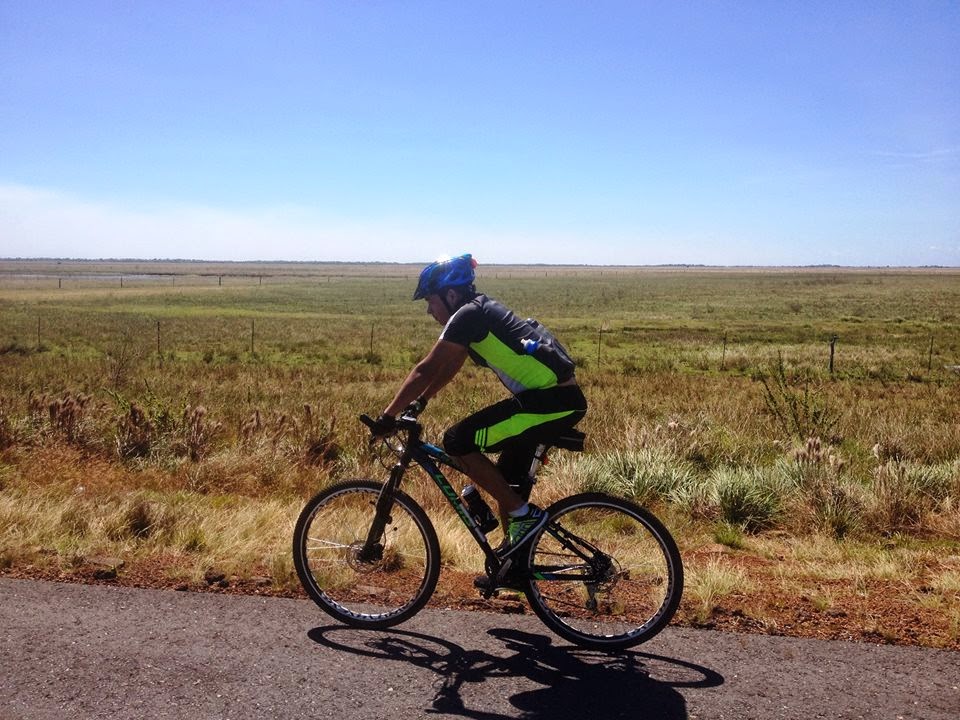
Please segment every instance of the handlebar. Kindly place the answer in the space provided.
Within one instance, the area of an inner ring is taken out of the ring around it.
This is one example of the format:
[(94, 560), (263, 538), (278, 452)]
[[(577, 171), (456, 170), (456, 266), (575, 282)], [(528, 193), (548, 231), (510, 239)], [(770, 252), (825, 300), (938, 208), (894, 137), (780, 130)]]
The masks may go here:
[[(384, 428), (375, 420), (365, 413), (359, 416), (360, 421), (371, 431), (370, 441), (371, 448), (379, 441), (395, 456), (401, 459), (407, 446), (416, 443), (419, 439), (422, 428), (415, 418), (423, 409), (421, 405), (411, 404), (396, 421), (393, 429), (388, 432), (384, 433)], [(402, 432), (407, 434), (403, 437), (396, 437)]]
[[(420, 397), (408, 405), (401, 414), (396, 423), (397, 429), (409, 428), (416, 425), (416, 419), (423, 411), (426, 408), (427, 402), (426, 398)], [(359, 418), (372, 432), (378, 428), (376, 420), (365, 414), (361, 414)]]
[[(425, 403), (415, 401), (408, 406), (396, 420), (396, 430), (409, 430), (418, 427), (417, 418), (424, 408)], [(362, 414), (358, 417), (364, 425), (366, 425), (371, 432), (377, 431), (378, 427), (377, 421), (366, 414)]]

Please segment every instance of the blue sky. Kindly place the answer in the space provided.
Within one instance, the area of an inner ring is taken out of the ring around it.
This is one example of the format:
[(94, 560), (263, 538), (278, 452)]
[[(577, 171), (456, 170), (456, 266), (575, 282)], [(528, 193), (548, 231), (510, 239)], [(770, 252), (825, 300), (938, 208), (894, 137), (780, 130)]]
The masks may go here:
[(954, 2), (401, 2), (145, 2), (0, 0), (0, 257), (106, 257), (292, 260), (424, 261), (445, 253), (473, 252), (483, 263), (960, 265), (960, 3)]

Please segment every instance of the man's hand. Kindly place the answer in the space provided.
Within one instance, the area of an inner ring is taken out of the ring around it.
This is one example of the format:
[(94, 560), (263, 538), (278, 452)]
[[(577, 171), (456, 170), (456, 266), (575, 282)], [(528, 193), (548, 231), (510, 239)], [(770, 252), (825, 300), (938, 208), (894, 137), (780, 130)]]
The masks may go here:
[(383, 413), (374, 421), (374, 425), (371, 428), (371, 433), (373, 437), (383, 437), (392, 433), (396, 428), (396, 419), (394, 416)]
[(415, 417), (419, 416), (427, 406), (427, 399), (421, 395), (417, 399), (410, 403), (404, 411), (404, 415), (411, 415)]

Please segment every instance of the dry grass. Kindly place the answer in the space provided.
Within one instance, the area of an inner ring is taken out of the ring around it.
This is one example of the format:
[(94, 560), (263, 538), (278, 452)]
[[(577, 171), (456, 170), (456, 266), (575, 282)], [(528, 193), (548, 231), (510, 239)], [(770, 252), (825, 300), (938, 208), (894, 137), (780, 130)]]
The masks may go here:
[[(695, 271), (487, 268), (482, 285), (497, 297), (550, 325), (580, 361), (578, 375), (592, 407), (582, 425), (589, 437), (587, 456), (557, 453), (533, 493), (542, 505), (583, 489), (604, 488), (652, 505), (678, 538), (691, 572), (687, 590), (703, 617), (741, 593), (725, 594), (732, 577), (751, 592), (806, 593), (824, 614), (845, 599), (831, 583), (846, 581), (869, 596), (877, 583), (907, 582), (918, 605), (955, 610), (960, 534), (960, 378), (943, 367), (960, 363), (960, 286), (955, 273)], [(73, 273), (63, 289), (0, 275), (0, 565), (72, 568), (95, 556), (119, 557), (129, 563), (168, 557), (167, 572), (196, 580), (213, 567), (237, 576), (264, 575), (279, 587), (290, 583), (289, 530), (304, 499), (337, 478), (386, 476), (369, 452), (356, 413), (381, 409), (407, 371), (436, 337), (437, 328), (408, 297), (414, 267), (213, 267), (226, 276), (221, 286), (207, 266), (153, 268), (183, 274), (119, 286), (112, 277), (82, 277), (93, 269), (82, 266), (39, 269)], [(415, 472), (407, 486), (435, 521), (447, 565), (475, 573), (483, 561), (429, 479)], [(433, 439), (468, 408), (478, 408), (503, 396), (487, 372), (468, 366), (423, 418)], [(837, 373), (826, 373), (827, 339), (839, 334)], [(733, 553), (705, 559), (699, 551), (718, 542)], [(730, 557), (754, 559), (726, 568)], [(129, 267), (96, 267), (107, 275)]]
[(688, 566), (685, 584), (685, 597), (687, 605), (693, 605), (695, 619), (701, 622), (708, 620), (721, 600), (735, 593), (748, 593), (751, 588), (751, 583), (742, 569), (730, 566), (716, 559), (710, 559), (707, 563)]

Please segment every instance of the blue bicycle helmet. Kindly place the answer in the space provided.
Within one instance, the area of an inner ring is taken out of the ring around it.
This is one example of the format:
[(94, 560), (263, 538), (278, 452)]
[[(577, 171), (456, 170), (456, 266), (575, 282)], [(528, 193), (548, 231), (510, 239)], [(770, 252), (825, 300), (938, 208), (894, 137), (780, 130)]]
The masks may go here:
[(447, 288), (463, 287), (472, 285), (475, 278), (475, 268), (477, 264), (469, 253), (452, 258), (442, 258), (426, 266), (420, 274), (418, 284), (413, 296), (413, 300), (423, 299), (432, 294), (438, 294)]

